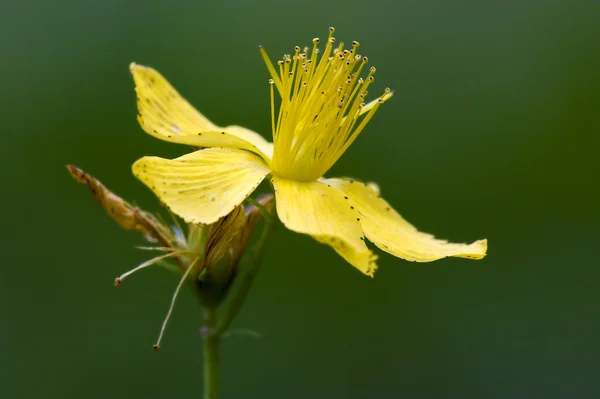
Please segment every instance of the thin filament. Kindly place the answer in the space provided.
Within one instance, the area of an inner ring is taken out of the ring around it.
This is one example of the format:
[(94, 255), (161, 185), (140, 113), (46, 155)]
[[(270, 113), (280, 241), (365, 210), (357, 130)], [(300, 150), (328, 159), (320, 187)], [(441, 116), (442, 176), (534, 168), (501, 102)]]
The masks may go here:
[(130, 275), (142, 269), (150, 266), (166, 258), (180, 255), (185, 251), (180, 251), (176, 252), (173, 252), (158, 256), (149, 260), (145, 262), (133, 269), (127, 272), (116, 278), (114, 282), (115, 286), (119, 287), (124, 279)]
[(196, 264), (201, 257), (198, 257), (192, 261), (190, 265), (185, 272), (180, 280), (172, 298), (170, 306), (167, 314), (163, 322), (159, 335), (158, 339), (156, 343), (153, 347), (156, 351), (160, 349), (160, 343), (162, 339), (165, 330), (174, 308), (175, 302), (181, 288), (184, 282), (187, 278), (190, 272)]
[(149, 251), (158, 251), (167, 252), (180, 251), (180, 249), (178, 248), (169, 247), (151, 246), (136, 246), (135, 248), (137, 249)]

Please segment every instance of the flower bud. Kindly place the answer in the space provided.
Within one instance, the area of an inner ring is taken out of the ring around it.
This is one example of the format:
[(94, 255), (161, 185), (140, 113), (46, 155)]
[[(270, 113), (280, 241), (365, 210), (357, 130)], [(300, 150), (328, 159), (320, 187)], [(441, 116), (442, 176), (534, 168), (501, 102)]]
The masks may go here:
[[(205, 261), (204, 266), (197, 277), (196, 285), (203, 305), (209, 308), (215, 308), (223, 301), (237, 273), (239, 263), (251, 239), (256, 224), (262, 215), (262, 210), (253, 205), (246, 206), (240, 205), (229, 214), (210, 226), (204, 249)], [(273, 206), (273, 195), (269, 194), (258, 199), (259, 203), (270, 211)]]

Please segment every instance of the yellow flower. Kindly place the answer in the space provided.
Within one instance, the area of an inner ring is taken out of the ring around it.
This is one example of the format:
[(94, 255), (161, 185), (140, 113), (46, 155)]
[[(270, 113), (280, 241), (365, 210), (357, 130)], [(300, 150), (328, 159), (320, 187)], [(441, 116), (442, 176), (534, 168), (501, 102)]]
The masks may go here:
[[(295, 47), (294, 54), (285, 56), (274, 66), (261, 46), (260, 51), (270, 73), (272, 143), (267, 142), (261, 135), (239, 126), (218, 127), (195, 109), (154, 69), (134, 64), (130, 66), (136, 86), (140, 125), (146, 132), (162, 140), (204, 148), (173, 160), (144, 156), (133, 165), (133, 173), (144, 183), (175, 213), (191, 223), (213, 223), (230, 212), (254, 191), (268, 174), (276, 192), (276, 210), (281, 221), (288, 229), (314, 237), (317, 241), (328, 244), (350, 263), (367, 275), (373, 276), (377, 256), (365, 245), (365, 237), (381, 249), (393, 255), (410, 261), (425, 262), (452, 256), (480, 259), (486, 255), (487, 240), (480, 240), (470, 244), (449, 243), (419, 231), (404, 219), (380, 196), (377, 185), (361, 183), (347, 178), (323, 178), (327, 172), (355, 140), (381, 105), (394, 94), (388, 89), (368, 104), (364, 101), (376, 69), (371, 66), (365, 78), (359, 77), (369, 60), (357, 54), (358, 42), (353, 42), (350, 49), (344, 49), (343, 43), (336, 45), (332, 27), (323, 52), (318, 51), (319, 38), (313, 39), (312, 49)], [(275, 89), (281, 101), (276, 108)]]

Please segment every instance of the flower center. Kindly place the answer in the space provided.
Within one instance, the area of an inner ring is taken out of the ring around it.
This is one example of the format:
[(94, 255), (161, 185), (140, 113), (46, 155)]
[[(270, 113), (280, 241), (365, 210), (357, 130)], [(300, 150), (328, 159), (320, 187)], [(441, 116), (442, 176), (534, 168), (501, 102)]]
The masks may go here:
[[(351, 49), (344, 49), (343, 42), (334, 48), (335, 39), (332, 35), (335, 29), (331, 28), (325, 48), (321, 56), (318, 46), (320, 39), (313, 39), (313, 47), (310, 53), (308, 47), (302, 50), (296, 45), (294, 55), (286, 55), (278, 63), (279, 73), (261, 46), (260, 50), (271, 75), (271, 113), (274, 148), (272, 167), (276, 175), (299, 181), (311, 181), (320, 178), (331, 168), (358, 136), (383, 102), (392, 97), (393, 93), (388, 87), (381, 96), (367, 104), (364, 103), (368, 88), (374, 81), (375, 67), (371, 67), (365, 79), (359, 77), (368, 59), (356, 53), (359, 43), (354, 41)], [(277, 89), (281, 99), (276, 118), (276, 110), (273, 86)]]

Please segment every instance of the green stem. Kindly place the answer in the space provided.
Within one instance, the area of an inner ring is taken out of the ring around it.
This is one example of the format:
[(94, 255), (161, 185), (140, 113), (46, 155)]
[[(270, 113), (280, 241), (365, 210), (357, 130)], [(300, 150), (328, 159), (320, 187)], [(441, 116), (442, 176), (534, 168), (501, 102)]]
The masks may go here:
[(204, 399), (217, 399), (218, 395), (219, 375), (219, 349), (221, 336), (229, 327), (233, 320), (239, 312), (252, 285), (254, 279), (257, 274), (264, 255), (267, 241), (276, 224), (277, 219), (261, 204), (257, 204), (263, 212), (265, 224), (260, 237), (256, 244), (252, 249), (244, 263), (245, 267), (241, 268), (240, 273), (236, 279), (238, 286), (234, 293), (230, 303), (220, 319), (217, 316), (217, 310), (208, 308), (205, 312), (205, 320), (203, 332), (204, 338)]
[(219, 379), (219, 354), (220, 334), (214, 333), (217, 322), (217, 314), (215, 310), (206, 310), (205, 315), (204, 351), (204, 399), (217, 399), (218, 395)]
[(265, 253), (265, 249), (270, 235), (276, 224), (277, 219), (269, 212), (265, 209), (263, 213), (265, 224), (258, 242), (252, 249), (244, 266), (246, 266), (241, 268), (240, 273), (236, 279), (238, 282), (238, 286), (235, 290), (232, 298), (227, 308), (224, 312), (214, 333), (219, 336), (227, 330), (239, 312), (252, 286), (253, 281), (259, 270)]

